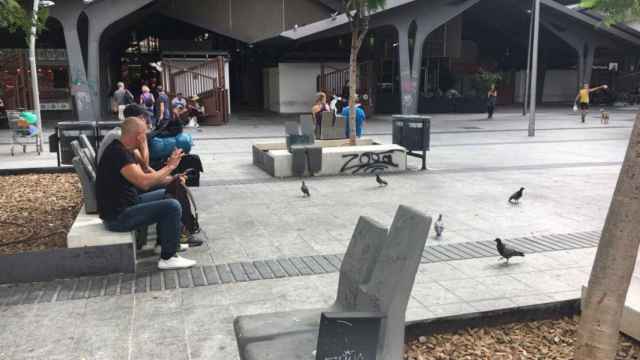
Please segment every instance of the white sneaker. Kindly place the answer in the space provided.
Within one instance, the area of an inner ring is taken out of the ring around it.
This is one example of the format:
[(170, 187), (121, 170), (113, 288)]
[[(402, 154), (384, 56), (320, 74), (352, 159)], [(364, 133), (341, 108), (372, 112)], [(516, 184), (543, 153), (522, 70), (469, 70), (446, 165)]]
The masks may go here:
[[(177, 251), (179, 252), (183, 252), (190, 248), (188, 244), (180, 244), (180, 246)], [(161, 253), (161, 247), (160, 245), (156, 245), (154, 249), (154, 253), (157, 255), (160, 255)]]
[(158, 263), (158, 267), (160, 270), (179, 269), (189, 268), (195, 265), (196, 261), (180, 257), (177, 253), (175, 256), (167, 260), (160, 259)]

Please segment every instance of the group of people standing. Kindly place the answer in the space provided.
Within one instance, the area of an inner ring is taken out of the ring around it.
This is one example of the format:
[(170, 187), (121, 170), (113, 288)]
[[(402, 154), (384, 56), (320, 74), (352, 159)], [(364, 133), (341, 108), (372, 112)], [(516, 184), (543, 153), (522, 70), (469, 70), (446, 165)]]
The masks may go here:
[(124, 82), (118, 82), (117, 87), (112, 96), (112, 112), (117, 113), (120, 120), (124, 120), (124, 110), (127, 105), (137, 103), (144, 107), (149, 114), (150, 123), (148, 125), (153, 128), (162, 128), (175, 121), (185, 126), (199, 127), (197, 118), (203, 114), (202, 108), (198, 102), (199, 99), (196, 95), (187, 100), (182, 93), (177, 93), (175, 97), (170, 101), (169, 96), (164, 90), (161, 84), (155, 87), (156, 94), (152, 93), (148, 85), (142, 85), (140, 97), (136, 102), (133, 95), (125, 86)]
[[(350, 108), (347, 101), (336, 96), (334, 96), (331, 102), (327, 104), (327, 95), (323, 91), (316, 94), (316, 99), (311, 111), (317, 127), (321, 126), (322, 113), (327, 112), (332, 112), (334, 116), (342, 115), (345, 119), (345, 139), (350, 136), (349, 120)], [(356, 108), (356, 137), (362, 137), (364, 123), (366, 119), (366, 115), (362, 107), (359, 97), (356, 96), (355, 106)], [(340, 102), (342, 103), (341, 108), (338, 108)]]

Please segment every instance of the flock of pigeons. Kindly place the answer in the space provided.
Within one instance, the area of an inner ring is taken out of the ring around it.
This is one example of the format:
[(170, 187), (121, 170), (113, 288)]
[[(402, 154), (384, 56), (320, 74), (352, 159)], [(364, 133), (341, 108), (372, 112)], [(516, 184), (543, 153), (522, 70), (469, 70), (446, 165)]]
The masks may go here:
[[(505, 259), (508, 265), (510, 258), (518, 256), (521, 257), (525, 257), (524, 253), (513, 248), (504, 243), (500, 238), (495, 238), (496, 248), (500, 256), (499, 260)], [(443, 219), (443, 215), (439, 214), (437, 221), (434, 224), (434, 229), (436, 233), (436, 238), (440, 239), (445, 229)], [(525, 188), (522, 187), (510, 196), (508, 200), (509, 204), (517, 205), (522, 197), (523, 197)], [(310, 197), (311, 195), (309, 189), (303, 180), (302, 182), (301, 191), (304, 197)], [(376, 181), (379, 186), (388, 186), (388, 182), (383, 179), (376, 173)]]

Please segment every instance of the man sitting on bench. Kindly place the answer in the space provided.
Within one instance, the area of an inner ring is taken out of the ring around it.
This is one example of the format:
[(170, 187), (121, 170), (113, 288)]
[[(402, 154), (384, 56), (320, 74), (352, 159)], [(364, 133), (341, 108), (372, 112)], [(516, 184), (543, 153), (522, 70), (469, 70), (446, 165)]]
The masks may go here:
[(98, 165), (96, 184), (96, 195), (99, 214), (108, 230), (118, 232), (132, 231), (139, 227), (157, 224), (158, 238), (161, 248), (161, 258), (158, 263), (158, 269), (176, 269), (193, 267), (197, 262), (176, 255), (179, 245), (182, 207), (177, 200), (165, 198), (165, 189), (139, 194), (137, 189), (145, 191), (155, 187), (168, 184), (172, 180), (171, 173), (178, 165), (183, 154), (181, 150), (175, 150), (161, 170), (146, 174), (134, 158), (133, 150), (139, 148), (141, 143), (147, 141), (145, 123), (138, 118), (129, 117), (121, 125), (122, 133), (119, 140), (115, 140), (106, 148)]

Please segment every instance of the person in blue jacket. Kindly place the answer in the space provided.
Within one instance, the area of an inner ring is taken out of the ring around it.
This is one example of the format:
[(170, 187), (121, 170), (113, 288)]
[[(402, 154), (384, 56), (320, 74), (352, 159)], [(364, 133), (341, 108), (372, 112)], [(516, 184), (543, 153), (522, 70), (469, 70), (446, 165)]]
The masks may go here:
[[(363, 127), (366, 117), (365, 113), (358, 98), (356, 97), (355, 105), (356, 107), (356, 135), (358, 138), (362, 137), (363, 131)], [(349, 117), (350, 108), (348, 105), (343, 108), (342, 112), (342, 116), (345, 118), (346, 128), (345, 130), (346, 138), (350, 138)]]

